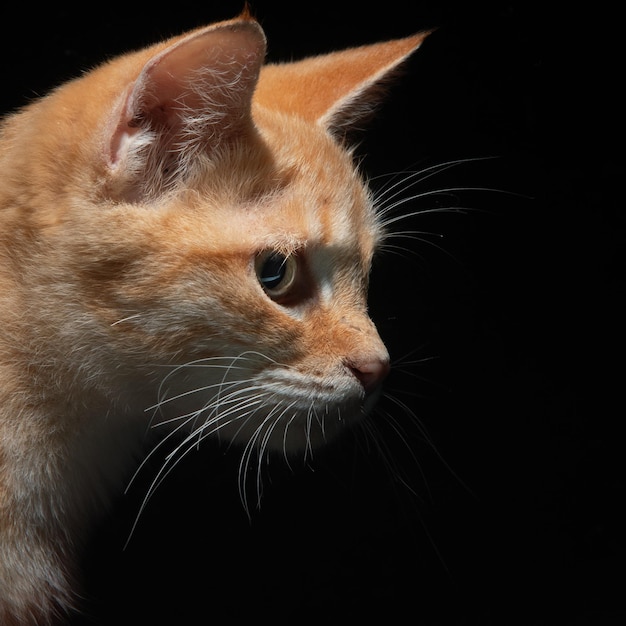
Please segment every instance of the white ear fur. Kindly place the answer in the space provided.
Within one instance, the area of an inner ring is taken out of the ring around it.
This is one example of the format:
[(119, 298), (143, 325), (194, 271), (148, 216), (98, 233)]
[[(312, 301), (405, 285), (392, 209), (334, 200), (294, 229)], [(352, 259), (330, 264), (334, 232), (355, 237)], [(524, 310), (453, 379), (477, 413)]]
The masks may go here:
[(110, 170), (124, 189), (124, 193), (136, 197), (161, 192), (183, 175), (198, 152), (215, 150), (232, 136), (245, 133), (251, 122), (250, 105), (265, 52), (265, 37), (259, 25), (252, 20), (240, 19), (196, 31), (159, 52), (144, 65), (137, 78), (127, 89), (117, 105), (111, 129), (108, 156)]

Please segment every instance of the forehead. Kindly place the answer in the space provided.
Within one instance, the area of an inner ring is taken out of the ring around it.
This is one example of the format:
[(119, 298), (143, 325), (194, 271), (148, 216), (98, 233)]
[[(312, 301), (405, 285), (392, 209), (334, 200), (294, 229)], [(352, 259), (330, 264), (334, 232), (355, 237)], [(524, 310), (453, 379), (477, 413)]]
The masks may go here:
[[(310, 245), (351, 247), (356, 244), (366, 249), (372, 248), (377, 244), (379, 227), (374, 213), (369, 192), (353, 163), (351, 154), (339, 145), (322, 129), (310, 124), (300, 123), (296, 120), (290, 120), (290, 124), (271, 124), (263, 131), (263, 139), (270, 148), (276, 167), (287, 182), (278, 195), (261, 204), (258, 214), (261, 223), (259, 232), (265, 232), (277, 242), (282, 236), (287, 244), (293, 239), (300, 239), (302, 244)], [(267, 231), (262, 225), (269, 227)]]
[(346, 248), (361, 247), (366, 254), (375, 246), (377, 239), (377, 226), (369, 197), (361, 185), (343, 185), (338, 181), (331, 191), (316, 186), (314, 181), (307, 180), (285, 190), (284, 194), (258, 206), (253, 212), (251, 216), (255, 231), (256, 244), (265, 247), (275, 247), (287, 253), (292, 249), (307, 247)]
[(300, 148), (292, 142), (274, 140), (278, 147), (271, 150), (271, 160), (264, 156), (256, 164), (244, 155), (240, 160), (226, 164), (224, 168), (207, 172), (198, 188), (183, 192), (168, 212), (175, 221), (177, 215), (186, 220), (188, 234), (192, 240), (200, 239), (202, 245), (208, 248), (230, 246), (233, 251), (239, 249), (250, 252), (261, 249), (274, 248), (287, 252), (306, 247), (361, 248), (366, 256), (371, 254), (378, 241), (379, 227), (372, 205), (370, 194), (347, 154), (328, 137), (314, 137), (318, 143), (301, 141)]

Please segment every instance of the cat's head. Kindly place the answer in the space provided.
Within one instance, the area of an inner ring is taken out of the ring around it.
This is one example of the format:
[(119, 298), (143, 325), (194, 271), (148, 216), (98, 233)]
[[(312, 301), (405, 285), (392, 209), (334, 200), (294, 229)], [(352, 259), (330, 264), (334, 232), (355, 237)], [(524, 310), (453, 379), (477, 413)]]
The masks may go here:
[(371, 260), (382, 235), (370, 195), (341, 139), (346, 129), (369, 112), (382, 82), (422, 41), (425, 34), (290, 63), (264, 66), (265, 36), (256, 21), (242, 18), (204, 28), (116, 59), (69, 83), (7, 121), (3, 132), (4, 162), (10, 181), (3, 200), (14, 219), (9, 247), (23, 274), (23, 299), (39, 314), (46, 345), (31, 359), (56, 359), (58, 387), (89, 389), (152, 415), (154, 421), (193, 431), (196, 439), (212, 432), (265, 449), (300, 450), (323, 443), (368, 412), (389, 369), (389, 356), (367, 312), (367, 286)]

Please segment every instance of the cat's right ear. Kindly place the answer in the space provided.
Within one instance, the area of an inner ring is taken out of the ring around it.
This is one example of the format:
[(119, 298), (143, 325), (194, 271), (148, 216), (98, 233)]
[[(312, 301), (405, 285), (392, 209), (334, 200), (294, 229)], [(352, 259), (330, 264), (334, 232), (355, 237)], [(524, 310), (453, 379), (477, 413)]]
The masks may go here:
[(112, 191), (116, 195), (135, 200), (156, 195), (168, 189), (183, 176), (198, 153), (215, 151), (233, 138), (248, 132), (252, 125), (250, 106), (265, 53), (265, 37), (259, 24), (246, 16), (238, 19), (211, 26), (174, 40), (143, 63), (135, 80), (127, 87), (114, 108), (106, 133), (105, 149)]
[(402, 39), (397, 39), (334, 52), (289, 63), (272, 64), (264, 66), (255, 95), (255, 101), (265, 107), (296, 116), (318, 125), (334, 136), (341, 137), (351, 130), (356, 128), (371, 115), (384, 93), (384, 86), (402, 64), (423, 42), (431, 31), (425, 31)]

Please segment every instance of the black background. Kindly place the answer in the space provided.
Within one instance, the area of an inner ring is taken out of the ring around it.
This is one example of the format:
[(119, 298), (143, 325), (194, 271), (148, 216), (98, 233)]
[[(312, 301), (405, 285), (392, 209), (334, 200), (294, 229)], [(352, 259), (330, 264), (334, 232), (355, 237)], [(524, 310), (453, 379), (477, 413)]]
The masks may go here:
[[(438, 193), (404, 205), (405, 211), (460, 205), (472, 211), (426, 214), (397, 225), (400, 229), (428, 231), (427, 241), (397, 240), (408, 252), (380, 257), (372, 274), (371, 311), (396, 364), (387, 384), (388, 392), (409, 406), (429, 435), (426, 441), (413, 418), (387, 399), (380, 406), (404, 425), (416, 462), (390, 427), (380, 426), (397, 467), (391, 470), (379, 454), (349, 440), (294, 475), (273, 466), (260, 509), (249, 523), (237, 498), (237, 458), (207, 445), (179, 467), (151, 501), (127, 550), (121, 550), (146, 485), (138, 484), (106, 518), (85, 558), (84, 615), (75, 624), (168, 624), (237, 623), (249, 619), (298, 624), (369, 619), (428, 625), (624, 624), (623, 453), (619, 427), (624, 418), (624, 248), (626, 229), (623, 193), (623, 61), (619, 18), (597, 3), (467, 2), (273, 2), (257, 0), (251, 7), (267, 32), (270, 60), (285, 60), (439, 27), (410, 62), (359, 145), (364, 170), (379, 189), (382, 174), (413, 170), (452, 160), (497, 157), (461, 164), (406, 191), (405, 195), (453, 187), (479, 187), (502, 191)], [(2, 110), (9, 111), (106, 58), (199, 25), (236, 15), (241, 2), (178, 2), (161, 4), (18, 6), (4, 25)]]

